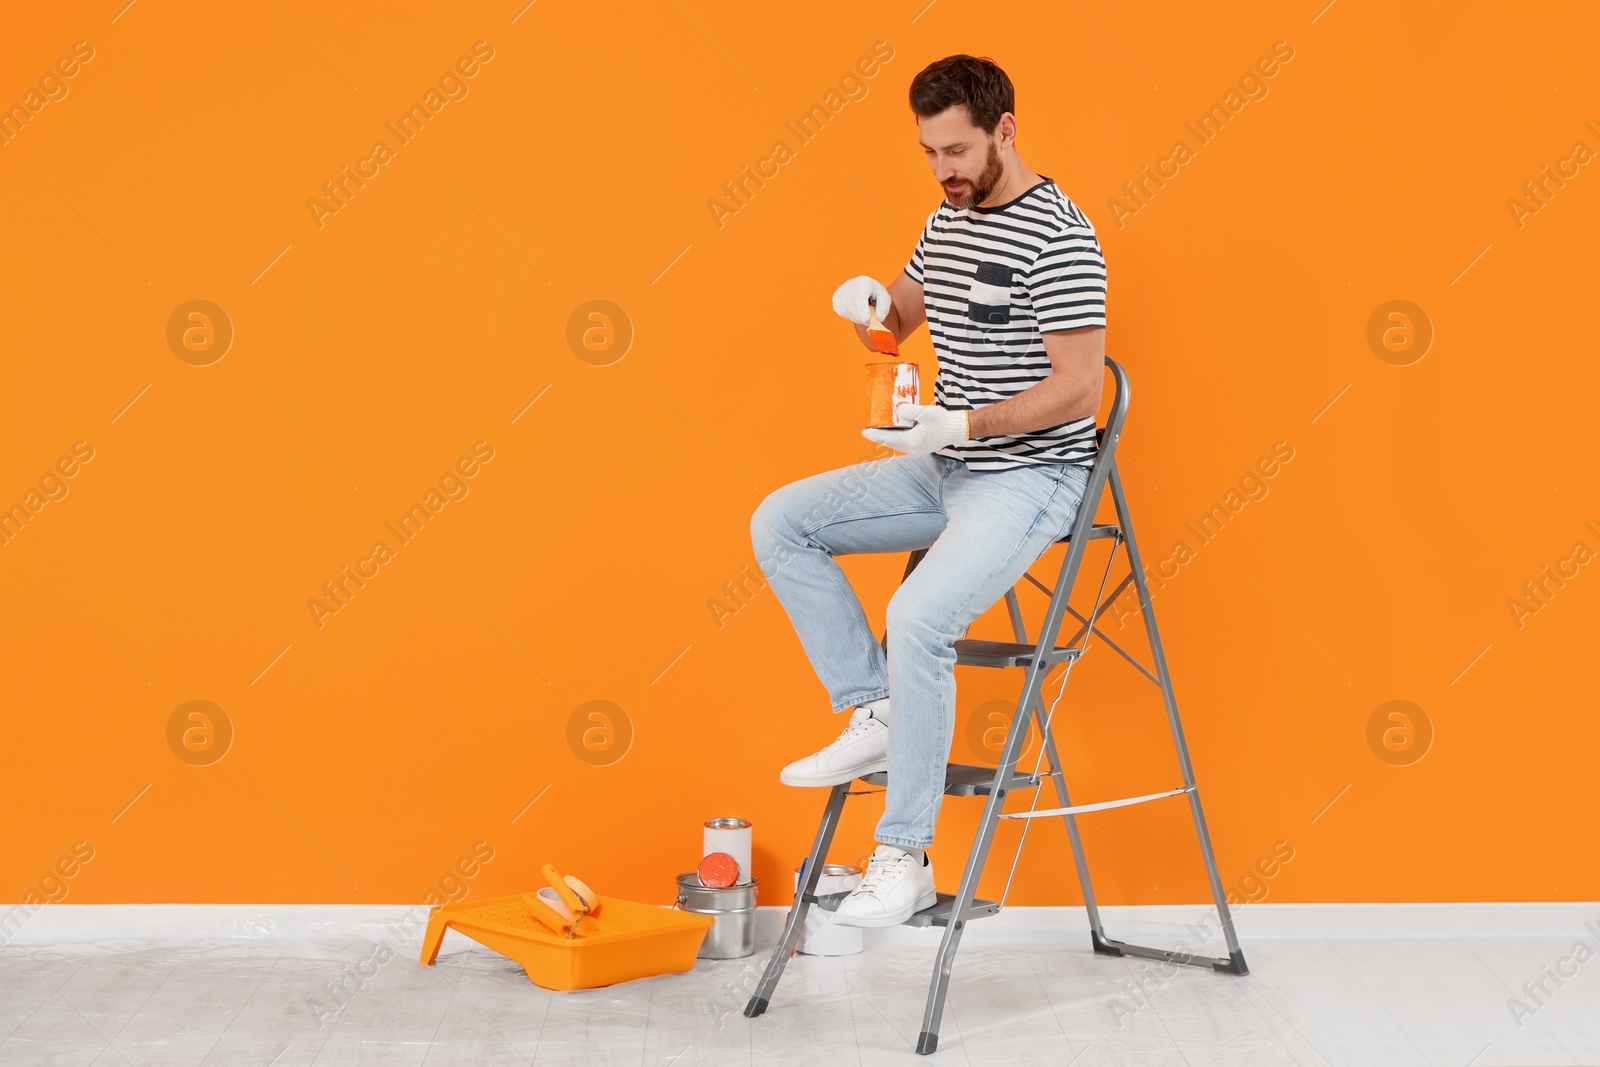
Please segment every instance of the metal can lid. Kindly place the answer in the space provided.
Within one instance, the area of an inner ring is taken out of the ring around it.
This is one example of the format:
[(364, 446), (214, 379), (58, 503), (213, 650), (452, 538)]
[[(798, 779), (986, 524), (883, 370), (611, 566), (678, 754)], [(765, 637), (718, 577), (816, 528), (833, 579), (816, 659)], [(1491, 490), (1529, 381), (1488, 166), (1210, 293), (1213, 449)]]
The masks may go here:
[(710, 890), (714, 894), (721, 894), (725, 891), (747, 891), (759, 885), (759, 880), (753, 877), (748, 882), (740, 883), (725, 887), (706, 886), (700, 882), (698, 871), (692, 870), (677, 875), (677, 882), (681, 890), (699, 891), (704, 890)]
[[(834, 877), (858, 875), (862, 873), (862, 868), (857, 866), (845, 864), (829, 864), (822, 866), (821, 875)], [(795, 869), (796, 874), (803, 873), (805, 866), (805, 862)]]
[(751, 827), (751, 823), (741, 818), (733, 817), (708, 819), (704, 824), (705, 828), (716, 829), (743, 829)]

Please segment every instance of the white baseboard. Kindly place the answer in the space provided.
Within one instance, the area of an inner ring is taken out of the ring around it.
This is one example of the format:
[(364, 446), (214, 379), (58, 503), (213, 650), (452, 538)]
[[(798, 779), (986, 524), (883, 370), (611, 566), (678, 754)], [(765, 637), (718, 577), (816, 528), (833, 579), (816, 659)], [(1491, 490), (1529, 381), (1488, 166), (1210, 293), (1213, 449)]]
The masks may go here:
[[(63, 904), (31, 908), (21, 905), (0, 906), (0, 945), (111, 940), (300, 940), (330, 938), (420, 937), (428, 910), (423, 905)], [(1487, 902), (1479, 903), (1335, 903), (1247, 905), (1233, 910), (1240, 941), (1261, 938), (1364, 937), (1378, 938), (1509, 937), (1575, 938), (1586, 935), (1584, 923), (1600, 924), (1600, 902)], [(1107, 906), (1100, 909), (1107, 936), (1118, 940), (1164, 946), (1192, 937), (1192, 931), (1216, 932), (1215, 912), (1205, 904), (1145, 906)], [(1010, 907), (995, 916), (969, 924), (965, 938), (1055, 937), (1088, 939), (1087, 915), (1081, 907)], [(757, 909), (757, 947), (775, 943), (788, 908), (768, 905)], [(941, 928), (898, 927), (865, 933), (874, 943), (941, 937)]]

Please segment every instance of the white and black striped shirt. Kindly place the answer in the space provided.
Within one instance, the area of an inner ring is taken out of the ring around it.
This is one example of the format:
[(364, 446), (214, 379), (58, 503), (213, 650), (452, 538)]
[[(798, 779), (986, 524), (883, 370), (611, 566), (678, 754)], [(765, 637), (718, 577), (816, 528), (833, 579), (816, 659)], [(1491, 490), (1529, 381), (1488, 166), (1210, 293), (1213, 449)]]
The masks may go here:
[[(923, 285), (928, 325), (939, 361), (934, 400), (951, 410), (970, 410), (993, 404), (1020, 392), (1054, 373), (1041, 334), (1105, 325), (1106, 269), (1096, 232), (1086, 216), (1046, 175), (1043, 180), (1012, 201), (992, 208), (956, 208), (944, 201), (930, 216), (904, 273)], [(939, 449), (939, 454), (961, 459), (976, 471), (1005, 470), (1032, 464), (1092, 464), (1096, 448), (1094, 415), (1024, 434), (987, 436)]]

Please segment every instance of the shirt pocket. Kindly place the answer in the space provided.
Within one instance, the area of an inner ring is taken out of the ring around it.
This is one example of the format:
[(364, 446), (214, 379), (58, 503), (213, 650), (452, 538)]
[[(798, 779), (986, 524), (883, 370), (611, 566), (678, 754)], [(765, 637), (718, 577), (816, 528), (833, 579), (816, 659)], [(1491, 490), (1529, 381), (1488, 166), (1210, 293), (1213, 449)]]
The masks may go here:
[(1003, 325), (1011, 322), (1012, 287), (1015, 268), (1008, 264), (990, 261), (979, 263), (968, 294), (966, 317), (971, 322), (982, 326)]

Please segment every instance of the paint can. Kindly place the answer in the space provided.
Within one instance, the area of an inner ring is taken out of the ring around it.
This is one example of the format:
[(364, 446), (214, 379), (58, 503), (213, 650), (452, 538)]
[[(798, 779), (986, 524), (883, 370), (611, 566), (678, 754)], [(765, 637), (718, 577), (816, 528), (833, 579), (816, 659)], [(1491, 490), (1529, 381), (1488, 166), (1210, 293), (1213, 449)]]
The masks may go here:
[(730, 959), (750, 956), (754, 952), (757, 880), (753, 879), (745, 884), (723, 887), (708, 887), (701, 884), (697, 871), (691, 871), (679, 874), (676, 907), (687, 912), (713, 916), (713, 926), (707, 931), (697, 956), (704, 959)]
[[(831, 913), (813, 905), (807, 912), (806, 920), (795, 949), (800, 953), (823, 956), (836, 956), (860, 953), (863, 945), (861, 928), (836, 925)], [(825, 864), (821, 870), (815, 893), (821, 895), (851, 891), (862, 883), (863, 873), (860, 867), (838, 864)], [(796, 893), (800, 888), (800, 879), (806, 864), (802, 863), (795, 873)]]
[(752, 827), (749, 821), (739, 818), (715, 818), (704, 822), (702, 858), (717, 853), (723, 853), (731, 857), (738, 864), (738, 876), (733, 883), (741, 885), (751, 881)]
[(867, 363), (868, 405), (867, 428), (888, 428), (898, 426), (896, 415), (899, 407), (907, 403), (921, 404), (919, 364), (907, 361)]

